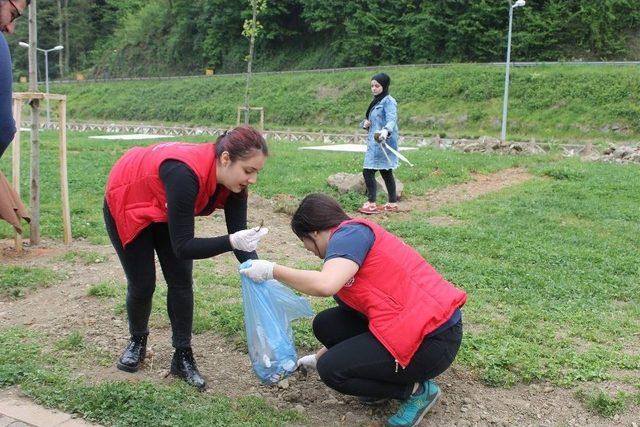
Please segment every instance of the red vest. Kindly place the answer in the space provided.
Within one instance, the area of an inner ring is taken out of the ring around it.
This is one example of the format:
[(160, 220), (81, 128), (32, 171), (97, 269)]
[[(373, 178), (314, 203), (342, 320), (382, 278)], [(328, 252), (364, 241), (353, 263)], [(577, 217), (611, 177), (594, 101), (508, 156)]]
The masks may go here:
[[(155, 222), (167, 222), (166, 192), (159, 175), (160, 166), (163, 161), (171, 159), (183, 162), (195, 173), (199, 182), (199, 191), (195, 202), (194, 216), (201, 212), (217, 188), (216, 175), (215, 144), (195, 144), (171, 142), (144, 147), (135, 147), (127, 151), (113, 166), (107, 181), (105, 198), (111, 214), (114, 218), (121, 243), (125, 246), (133, 240), (145, 227)], [(214, 208), (222, 208), (229, 194), (229, 189), (221, 187)]]
[(445, 323), (453, 315), (454, 311), (466, 303), (466, 293), (458, 289), (448, 282), (414, 249), (375, 223), (364, 219), (354, 219), (342, 223), (337, 229), (347, 224), (354, 223), (364, 224), (371, 228), (375, 236), (375, 240), (363, 263), (354, 277), (336, 295), (349, 306), (362, 313), (368, 318), (370, 330), (403, 368), (407, 366), (426, 335), (432, 332)]

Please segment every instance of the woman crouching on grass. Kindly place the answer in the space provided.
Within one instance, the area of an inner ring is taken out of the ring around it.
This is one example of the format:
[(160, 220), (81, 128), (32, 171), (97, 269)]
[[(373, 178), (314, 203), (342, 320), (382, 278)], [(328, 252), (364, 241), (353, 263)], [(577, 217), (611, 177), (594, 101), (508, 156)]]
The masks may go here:
[[(197, 369), (191, 346), (193, 315), (193, 260), (212, 257), (233, 250), (239, 262), (257, 258), (256, 251), (259, 240), (268, 232), (266, 228), (247, 229), (247, 188), (256, 182), (258, 173), (263, 167), (268, 153), (265, 141), (259, 132), (249, 127), (239, 127), (222, 135), (215, 143), (193, 144), (173, 142), (133, 148), (125, 153), (114, 165), (108, 179), (105, 197), (104, 216), (108, 234), (123, 267), (127, 280), (126, 304), (131, 340), (117, 362), (118, 369), (129, 372), (136, 372), (145, 358), (149, 321), (156, 278), (155, 251), (168, 287), (167, 308), (172, 330), (172, 343), (175, 350), (171, 365), (171, 373), (182, 378), (189, 384), (200, 389), (205, 389), (205, 381)], [(194, 238), (194, 216), (210, 215), (216, 209), (224, 209), (228, 235), (205, 238)]]
[(292, 231), (301, 239), (305, 248), (324, 260), (322, 271), (299, 270), (263, 260), (253, 260), (250, 267), (240, 271), (256, 282), (261, 282), (274, 278), (303, 293), (315, 296), (334, 296), (339, 305), (321, 312), (313, 320), (313, 333), (325, 347), (317, 355), (317, 370), (323, 382), (339, 392), (360, 397), (365, 401), (393, 398), (403, 401), (397, 413), (387, 420), (387, 426), (415, 426), (439, 398), (440, 389), (433, 379), (449, 367), (457, 354), (462, 338), (462, 325), (460, 307), (466, 302), (466, 293), (450, 284), (415, 250), (374, 222), (350, 218), (335, 200), (323, 194), (311, 194), (304, 198), (291, 220)]

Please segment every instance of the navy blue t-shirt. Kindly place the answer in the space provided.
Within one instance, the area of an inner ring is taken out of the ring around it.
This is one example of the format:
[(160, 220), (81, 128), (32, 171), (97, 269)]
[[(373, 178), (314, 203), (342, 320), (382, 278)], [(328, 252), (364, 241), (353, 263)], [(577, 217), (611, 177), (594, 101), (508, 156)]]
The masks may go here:
[(0, 35), (0, 159), (4, 152), (13, 139), (16, 130), (12, 112), (12, 67), (9, 49), (6, 41), (4, 35)]
[[(375, 240), (375, 235), (367, 225), (355, 223), (346, 225), (338, 229), (331, 237), (328, 243), (326, 254), (324, 262), (334, 258), (345, 258), (351, 260), (361, 267)], [(436, 330), (429, 334), (428, 336), (436, 335), (450, 328), (461, 320), (461, 311), (457, 308), (450, 319)]]

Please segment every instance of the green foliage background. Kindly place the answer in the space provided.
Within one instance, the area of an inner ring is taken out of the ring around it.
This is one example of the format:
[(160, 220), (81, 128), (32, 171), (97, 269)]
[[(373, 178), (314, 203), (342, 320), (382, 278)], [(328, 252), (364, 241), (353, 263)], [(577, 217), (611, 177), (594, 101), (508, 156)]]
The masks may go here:
[[(509, 0), (395, 0), (269, 0), (266, 11), (259, 17), (263, 30), (258, 40), (255, 70), (273, 70), (432, 62), (482, 62), (503, 60), (506, 47), (506, 35)], [(64, 10), (69, 20), (69, 71), (82, 70), (93, 76), (106, 77), (202, 74), (205, 67), (215, 67), (218, 71), (235, 72), (244, 70), (248, 44), (241, 34), (243, 21), (251, 16), (249, 0), (67, 0), (69, 6)], [(532, 0), (514, 13), (513, 60), (620, 59), (639, 59), (640, 2), (633, 0)], [(58, 45), (58, 25), (60, 21), (56, 0), (38, 1), (39, 42), (42, 47)], [(27, 35), (26, 19), (21, 21), (15, 36), (9, 36), (17, 73), (26, 74), (26, 54), (16, 44)], [(51, 59), (52, 76), (59, 75), (57, 60)]]

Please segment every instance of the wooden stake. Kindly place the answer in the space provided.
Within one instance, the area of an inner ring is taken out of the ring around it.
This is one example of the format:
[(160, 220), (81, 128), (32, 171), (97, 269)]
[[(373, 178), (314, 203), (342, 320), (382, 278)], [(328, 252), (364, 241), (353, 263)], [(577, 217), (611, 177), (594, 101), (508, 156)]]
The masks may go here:
[(260, 107), (259, 106), (260, 110), (260, 130), (263, 131), (264, 131), (264, 108)]
[(13, 106), (13, 116), (16, 123), (16, 132), (12, 144), (12, 185), (17, 194), (20, 195), (20, 133), (21, 113), (22, 101), (18, 99), (14, 99)]
[(71, 244), (72, 239), (70, 213), (67, 167), (67, 149), (66, 126), (66, 100), (59, 100), (59, 125), (60, 129), (59, 133), (60, 143), (59, 147), (60, 159), (60, 178), (62, 205), (63, 229), (64, 232), (63, 237), (64, 243), (67, 245)]
[[(63, 238), (65, 244), (70, 244), (72, 240), (68, 183), (67, 162), (66, 108), (66, 96), (57, 94), (47, 94), (36, 92), (19, 92), (13, 93), (14, 105), (14, 117), (17, 122), (21, 122), (21, 113), (22, 103), (26, 100), (31, 104), (31, 141), (30, 202), (31, 230), (30, 239), (32, 246), (40, 243), (40, 229), (39, 225), (40, 209), (40, 196), (39, 191), (40, 187), (39, 148), (40, 144), (38, 132), (35, 130), (39, 128), (38, 118), (39, 101), (43, 99), (50, 99), (59, 102), (60, 123), (59, 143), (60, 176), (63, 228)], [(20, 152), (19, 129), (13, 143), (13, 185), (19, 196), (20, 192)]]
[[(17, 195), (20, 196), (20, 135), (21, 119), (22, 101), (16, 98), (13, 103), (13, 115), (16, 125), (16, 132), (12, 144), (12, 186)], [(16, 232), (14, 238), (16, 252), (22, 252), (22, 235)], [(19, 218), (20, 222), (23, 218)]]
[(33, 246), (40, 244), (40, 152), (39, 129), (39, 100), (34, 99), (30, 101), (31, 107), (31, 142), (30, 165), (30, 215), (31, 219), (30, 226), (30, 242)]
[[(30, 182), (30, 214), (31, 218), (30, 227), (30, 241), (32, 245), (37, 245), (40, 241), (40, 196), (39, 189), (40, 175), (39, 171), (40, 155), (39, 150), (40, 146), (39, 139), (39, 99), (33, 99), (30, 101), (31, 109), (31, 159)], [(38, 88), (37, 45), (37, 0), (32, 0), (29, 9), (29, 92), (38, 92)]]

